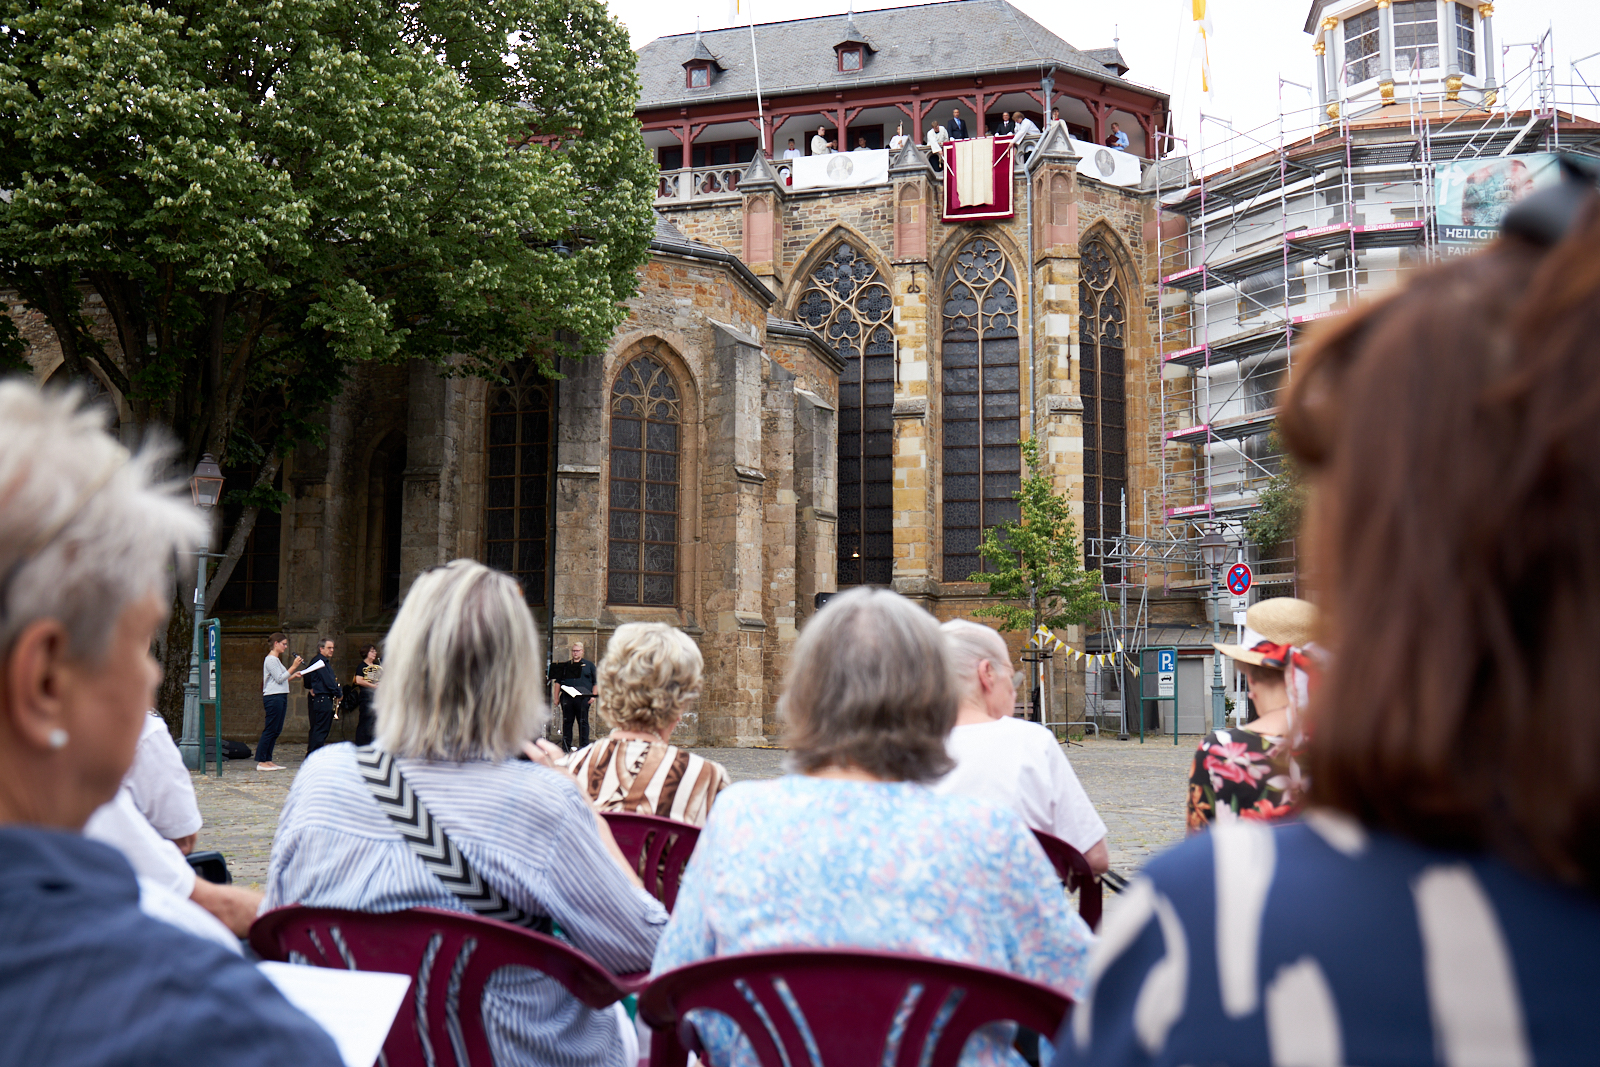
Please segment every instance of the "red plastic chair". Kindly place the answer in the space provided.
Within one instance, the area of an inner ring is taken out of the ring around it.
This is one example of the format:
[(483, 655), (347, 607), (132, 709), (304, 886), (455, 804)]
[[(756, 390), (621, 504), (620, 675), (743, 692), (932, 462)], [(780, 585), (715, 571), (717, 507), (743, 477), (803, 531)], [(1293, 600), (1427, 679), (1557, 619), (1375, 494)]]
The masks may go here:
[[(715, 957), (659, 975), (640, 995), (639, 1014), (653, 1028), (650, 1067), (682, 1067), (699, 1041), (685, 1014), (698, 1008), (724, 1013), (741, 1027), (763, 1067), (820, 1063), (824, 1067), (956, 1067), (967, 1038), (984, 1024), (1009, 1020), (1048, 1037), (1055, 1035), (1073, 1005), (1071, 999), (1044, 985), (984, 967), (905, 954), (859, 950), (797, 949)], [(891, 1044), (897, 1024), (901, 1024), (898, 1040)]]
[(682, 873), (697, 843), (700, 829), (694, 825), (654, 815), (607, 811), (602, 814), (624, 856), (628, 858), (649, 892), (671, 913), (674, 906)]
[[(383, 1051), (387, 1067), (423, 1067), (428, 1064), (492, 1067), (493, 1059), (479, 1008), (484, 986), (493, 973), (508, 965), (525, 966), (554, 978), (583, 1003), (598, 1011), (621, 999), (628, 991), (593, 959), (557, 939), (506, 923), (434, 908), (419, 908), (387, 914), (288, 906), (261, 915), (250, 929), (250, 945), (264, 959), (335, 968), (409, 974), (413, 979), (411, 990), (387, 1037)], [(452, 1042), (451, 1029), (459, 1026), (460, 1047)]]
[(1035, 829), (1034, 834), (1067, 889), (1078, 891), (1080, 915), (1091, 930), (1097, 930), (1101, 919), (1103, 903), (1102, 886), (1083, 854), (1063, 840)]

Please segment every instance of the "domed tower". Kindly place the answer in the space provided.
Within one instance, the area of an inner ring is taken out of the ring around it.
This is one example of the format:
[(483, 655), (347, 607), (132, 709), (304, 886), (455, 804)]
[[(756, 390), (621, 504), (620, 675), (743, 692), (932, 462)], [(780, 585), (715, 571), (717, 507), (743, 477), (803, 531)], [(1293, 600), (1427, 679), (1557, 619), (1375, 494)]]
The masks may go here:
[(1477, 105), (1493, 103), (1496, 93), (1492, 23), (1494, 4), (1446, 0), (1313, 0), (1304, 29), (1315, 38), (1318, 93), (1329, 119), (1363, 113), (1400, 102), (1424, 98)]

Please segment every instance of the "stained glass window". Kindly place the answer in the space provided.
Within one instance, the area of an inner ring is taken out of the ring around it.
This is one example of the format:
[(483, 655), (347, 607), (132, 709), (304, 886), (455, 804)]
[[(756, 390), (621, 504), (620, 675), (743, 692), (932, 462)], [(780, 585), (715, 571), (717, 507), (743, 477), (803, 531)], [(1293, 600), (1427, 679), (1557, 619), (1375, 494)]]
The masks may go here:
[(850, 244), (841, 241), (813, 272), (796, 308), (799, 319), (818, 332), (846, 365), (840, 380), (838, 456), (838, 585), (888, 584), (893, 578), (893, 417), (895, 341), (891, 322), (893, 303), (889, 289), (870, 260)]
[(490, 390), (488, 426), (488, 472), (485, 503), (486, 561), (490, 567), (512, 574), (521, 584), (529, 605), (545, 605), (549, 520), (553, 485), (550, 477), (551, 401), (550, 385), (530, 359), (509, 365), (505, 370), (506, 382)]
[(1083, 404), (1084, 528), (1085, 568), (1102, 570), (1103, 580), (1110, 585), (1121, 580), (1118, 572), (1101, 564), (1102, 540), (1119, 534), (1122, 494), (1128, 489), (1125, 378), (1125, 324), (1124, 295), (1110, 251), (1102, 241), (1094, 237), (1082, 247), (1080, 262), (1080, 393)]
[(646, 355), (633, 360), (622, 369), (612, 390), (607, 599), (613, 605), (676, 605), (681, 410), (679, 392), (662, 360)]
[(1020, 400), (1019, 313), (1013, 269), (996, 243), (981, 236), (963, 247), (945, 271), (941, 357), (943, 533), (943, 580), (964, 582), (973, 573), (988, 569), (977, 551), (984, 529), (1020, 517), (1014, 495), (1020, 485)]

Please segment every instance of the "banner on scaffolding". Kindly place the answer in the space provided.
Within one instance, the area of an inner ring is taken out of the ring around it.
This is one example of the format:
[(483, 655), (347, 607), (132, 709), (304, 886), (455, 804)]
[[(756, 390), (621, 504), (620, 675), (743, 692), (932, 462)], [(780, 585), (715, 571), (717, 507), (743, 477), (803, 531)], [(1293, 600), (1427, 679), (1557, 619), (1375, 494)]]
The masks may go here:
[(1436, 221), (1439, 240), (1446, 254), (1468, 254), (1496, 238), (1501, 221), (1509, 209), (1532, 192), (1558, 182), (1560, 175), (1557, 155), (1553, 153), (1534, 154), (1471, 160), (1460, 160), (1437, 164), (1435, 170)]

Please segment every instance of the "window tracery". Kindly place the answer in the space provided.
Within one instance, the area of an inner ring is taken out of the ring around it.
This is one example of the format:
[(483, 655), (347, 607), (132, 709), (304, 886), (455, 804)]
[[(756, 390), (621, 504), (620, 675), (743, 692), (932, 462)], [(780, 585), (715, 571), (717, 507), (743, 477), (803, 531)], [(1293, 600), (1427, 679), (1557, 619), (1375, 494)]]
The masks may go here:
[(1020, 398), (1019, 311), (1013, 269), (996, 242), (980, 236), (962, 248), (945, 271), (941, 360), (943, 532), (943, 580), (964, 581), (975, 572), (987, 569), (977, 550), (985, 529), (1020, 517), (1014, 495), (1020, 486)]
[(851, 244), (841, 241), (813, 271), (796, 309), (800, 320), (819, 333), (846, 366), (841, 376), (838, 442), (838, 585), (889, 584), (893, 575), (893, 415), (895, 339), (891, 323), (893, 297), (874, 264)]
[(617, 376), (611, 395), (611, 431), (607, 599), (610, 604), (668, 606), (676, 605), (681, 407), (680, 393), (662, 359), (644, 354), (628, 363)]
[(1085, 568), (1102, 570), (1103, 580), (1110, 585), (1120, 581), (1120, 572), (1102, 565), (1099, 540), (1118, 535), (1122, 494), (1128, 489), (1126, 427), (1125, 303), (1121, 282), (1110, 250), (1101, 238), (1092, 238), (1082, 246), (1080, 261), (1080, 394), (1083, 402), (1084, 524)]

